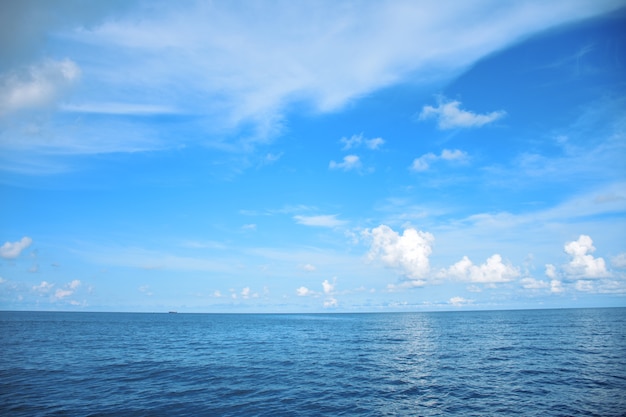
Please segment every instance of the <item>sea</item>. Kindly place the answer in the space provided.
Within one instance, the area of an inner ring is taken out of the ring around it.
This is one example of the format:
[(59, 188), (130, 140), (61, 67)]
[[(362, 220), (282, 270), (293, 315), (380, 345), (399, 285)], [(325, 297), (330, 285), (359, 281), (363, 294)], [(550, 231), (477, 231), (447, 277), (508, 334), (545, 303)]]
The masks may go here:
[(207, 314), (44, 312), (0, 312), (0, 416), (13, 416), (626, 416), (626, 308), (347, 314)]

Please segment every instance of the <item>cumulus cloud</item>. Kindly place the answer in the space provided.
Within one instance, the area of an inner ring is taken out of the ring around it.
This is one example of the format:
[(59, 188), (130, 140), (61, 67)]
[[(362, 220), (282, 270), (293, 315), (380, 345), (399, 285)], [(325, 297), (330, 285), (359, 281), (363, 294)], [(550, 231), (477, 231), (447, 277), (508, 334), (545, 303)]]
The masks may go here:
[(16, 242), (5, 242), (0, 248), (0, 257), (7, 259), (15, 259), (20, 255), (22, 251), (31, 245), (32, 241), (30, 237), (25, 236), (20, 240)]
[(550, 281), (550, 291), (553, 293), (560, 293), (564, 291), (564, 289), (560, 280), (558, 280), (554, 279)]
[(343, 162), (339, 162), (331, 161), (329, 164), (329, 169), (338, 169), (346, 171), (355, 170), (360, 168), (362, 164), (361, 165), (360, 158), (356, 155), (348, 155), (343, 158)]
[(79, 79), (81, 69), (72, 61), (67, 59), (62, 61), (47, 61), (38, 65), (33, 65), (20, 72), (14, 71), (0, 76), (0, 116), (16, 111), (46, 108), (56, 103), (68, 89)]
[(297, 215), (293, 217), (296, 222), (300, 224), (308, 226), (327, 227), (337, 227), (345, 224), (345, 221), (337, 219), (337, 215), (325, 215), (309, 216)]
[(607, 269), (603, 258), (594, 258), (592, 254), (595, 250), (592, 239), (586, 235), (580, 235), (578, 240), (567, 243), (564, 247), (564, 251), (571, 257), (571, 261), (563, 267), (565, 271), (569, 276), (584, 278), (603, 278), (611, 275)]
[(470, 304), (474, 301), (473, 300), (462, 298), (464, 297), (457, 296), (449, 299), (448, 303), (454, 306), (455, 306), (459, 307), (465, 305)]
[(59, 300), (70, 296), (73, 295), (76, 290), (80, 285), (81, 287), (81, 281), (79, 280), (73, 280), (65, 285), (62, 289), (60, 288), (55, 291), (54, 295), (54, 299)]
[(480, 265), (476, 265), (465, 255), (460, 261), (449, 267), (446, 274), (447, 276), (474, 283), (491, 284), (509, 282), (520, 275), (519, 269), (509, 264), (503, 264), (500, 254), (494, 254), (486, 260), (486, 262)]
[(523, 288), (528, 289), (535, 290), (542, 289), (546, 289), (550, 287), (550, 283), (547, 282), (542, 280), (538, 280), (534, 278), (530, 277), (527, 277), (520, 280), (520, 284), (521, 284)]
[(464, 128), (479, 127), (493, 122), (503, 117), (507, 113), (501, 110), (483, 114), (479, 114), (464, 110), (460, 108), (462, 102), (454, 100), (448, 101), (443, 97), (438, 98), (438, 105), (435, 107), (429, 105), (424, 106), (419, 116), (419, 120), (436, 119), (439, 129), (445, 129)]
[(406, 228), (401, 235), (386, 225), (381, 225), (371, 230), (365, 230), (362, 235), (371, 241), (370, 250), (367, 257), (371, 260), (380, 260), (387, 266), (398, 270), (408, 278), (414, 280), (426, 277), (430, 270), (429, 257), (432, 252), (431, 246), (435, 238), (430, 233), (419, 231), (413, 228)]
[(330, 297), (325, 300), (324, 300), (323, 304), (324, 308), (333, 308), (338, 306), (338, 300), (333, 297)]
[(545, 267), (545, 274), (547, 277), (552, 279), (556, 278), (557, 274), (557, 270), (555, 266), (551, 264), (546, 264)]
[(317, 268), (314, 265), (310, 264), (304, 264), (306, 265), (302, 265), (302, 269), (307, 272), (312, 272), (316, 271)]
[(324, 280), (322, 283), (323, 290), (324, 294), (331, 294), (334, 290), (336, 279), (335, 280), (334, 278), (333, 283), (331, 283), (327, 280)]
[(347, 150), (359, 147), (363, 145), (367, 148), (373, 150), (377, 150), (385, 143), (384, 139), (379, 137), (371, 139), (364, 138), (362, 133), (358, 135), (354, 135), (349, 138), (344, 137), (339, 141), (344, 145), (342, 149)]
[(40, 293), (46, 293), (50, 291), (54, 285), (55, 284), (49, 283), (46, 281), (42, 281), (41, 283), (32, 287), (33, 290)]
[(309, 288), (302, 286), (296, 289), (296, 294), (299, 296), (308, 296), (313, 294), (313, 290), (312, 292)]
[(415, 159), (414, 160), (411, 166), (411, 170), (419, 172), (426, 171), (430, 168), (431, 164), (439, 160), (452, 161), (463, 162), (467, 160), (468, 156), (466, 152), (457, 149), (453, 150), (444, 149), (439, 155), (432, 153), (428, 153), (421, 156)]

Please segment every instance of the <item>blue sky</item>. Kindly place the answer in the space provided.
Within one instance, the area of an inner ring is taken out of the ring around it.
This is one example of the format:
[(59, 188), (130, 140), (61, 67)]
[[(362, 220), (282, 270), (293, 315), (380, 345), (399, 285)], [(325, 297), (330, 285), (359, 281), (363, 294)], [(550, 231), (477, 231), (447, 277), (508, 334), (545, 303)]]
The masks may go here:
[(609, 306), (626, 306), (626, 2), (616, 1), (324, 2), (239, 1), (113, 2), (57, 1), (3, 1), (0, 22), (0, 309), (39, 310), (238, 312), (407, 311)]

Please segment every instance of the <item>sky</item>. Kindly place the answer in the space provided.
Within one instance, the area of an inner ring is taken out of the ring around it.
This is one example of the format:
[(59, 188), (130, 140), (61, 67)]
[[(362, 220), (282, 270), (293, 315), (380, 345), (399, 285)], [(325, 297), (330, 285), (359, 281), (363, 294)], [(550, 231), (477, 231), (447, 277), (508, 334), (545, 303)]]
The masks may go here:
[(340, 1), (154, 1), (4, 0), (0, 2), (0, 310), (128, 311), (149, 312), (381, 312), (626, 306), (626, 2), (610, 0)]

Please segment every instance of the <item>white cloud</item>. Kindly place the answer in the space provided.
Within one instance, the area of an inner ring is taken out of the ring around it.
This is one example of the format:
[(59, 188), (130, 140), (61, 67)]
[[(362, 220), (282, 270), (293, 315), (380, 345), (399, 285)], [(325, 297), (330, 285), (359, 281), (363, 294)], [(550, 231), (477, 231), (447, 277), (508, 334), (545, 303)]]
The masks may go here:
[(327, 227), (337, 227), (345, 224), (345, 221), (340, 220), (335, 217), (338, 215), (327, 215), (309, 216), (297, 215), (293, 217), (297, 223), (308, 226)]
[(576, 277), (587, 278), (600, 278), (607, 277), (611, 275), (607, 269), (603, 258), (595, 258), (591, 255), (595, 250), (592, 239), (586, 235), (580, 235), (578, 240), (567, 243), (564, 247), (564, 251), (573, 259), (563, 268), (568, 275)]
[(593, 292), (594, 290), (594, 285), (593, 281), (587, 280), (577, 280), (575, 284), (575, 289), (582, 292)]
[(323, 304), (324, 308), (330, 308), (337, 307), (338, 305), (338, 300), (333, 297), (330, 297), (325, 300), (324, 300)]
[(418, 158), (414, 159), (414, 160), (411, 166), (411, 170), (419, 172), (429, 170), (431, 161), (435, 161), (439, 158), (435, 154), (431, 153), (427, 153)]
[(562, 285), (562, 282), (559, 280), (553, 279), (555, 280), (551, 280), (550, 285), (550, 289), (552, 293), (560, 293), (564, 291), (564, 289)]
[(530, 277), (527, 277), (520, 280), (520, 283), (524, 289), (546, 289), (550, 287), (550, 283), (547, 282), (542, 280), (538, 280), (534, 278)]
[(46, 108), (56, 103), (70, 86), (77, 81), (80, 75), (80, 68), (72, 61), (67, 59), (62, 61), (47, 61), (39, 65), (33, 65), (20, 72), (11, 72), (7, 74), (0, 75), (0, 117), (16, 111)]
[(361, 166), (360, 158), (356, 155), (348, 155), (343, 158), (343, 162), (338, 162), (332, 161), (328, 164), (330, 169), (340, 169), (346, 171), (359, 169)]
[[(133, 115), (171, 113), (192, 114), (202, 121), (195, 126), (203, 140), (217, 131), (216, 148), (231, 150), (252, 149), (248, 145), (271, 139), (282, 131), (291, 103), (304, 103), (319, 112), (335, 111), (366, 94), (403, 81), (410, 76), (413, 82), (424, 83), (451, 78), (480, 58), (546, 28), (606, 12), (620, 6), (616, 1), (572, 2), (567, 0), (516, 2), (438, 2), (403, 0), (388, 2), (355, 1), (259, 2), (244, 7), (234, 2), (192, 2), (181, 8), (177, 2), (154, 2), (147, 14), (143, 2), (103, 2), (97, 5), (62, 0), (29, 7), (30, 2), (17, 2), (0, 13), (0, 49), (4, 52), (2, 65), (14, 64), (18, 55), (28, 58), (41, 55), (44, 42), (58, 54), (70, 54), (83, 68), (81, 96), (66, 105), (66, 110), (80, 111), (89, 118), (88, 111)], [(93, 119), (72, 138), (68, 138), (68, 125), (51, 124), (42, 130), (41, 140), (28, 140), (14, 129), (6, 134), (2, 148), (14, 149), (17, 141), (26, 150), (51, 148), (61, 154), (128, 152), (162, 149), (167, 146), (141, 123), (126, 125), (120, 121)], [(78, 70), (72, 60), (40, 64), (28, 78), (4, 83), (3, 106), (7, 109), (60, 101), (65, 86), (76, 82)], [(62, 171), (62, 167), (47, 160), (28, 170), (43, 173)], [(13, 170), (27, 170), (25, 157), (9, 166)], [(369, 147), (380, 147), (380, 142), (370, 142)]]
[(469, 158), (466, 152), (457, 149), (453, 150), (443, 149), (439, 156), (433, 153), (429, 153), (425, 154), (418, 158), (414, 159), (414, 160), (411, 166), (411, 170), (420, 172), (425, 171), (429, 169), (431, 164), (439, 160), (462, 162), (464, 162)]
[(380, 147), (385, 143), (384, 139), (379, 137), (371, 139), (364, 138), (362, 133), (358, 135), (354, 135), (349, 138), (344, 137), (339, 141), (344, 144), (342, 150), (347, 150), (359, 147), (363, 145), (369, 149), (376, 150)]
[(41, 293), (46, 293), (50, 291), (54, 285), (55, 284), (49, 283), (47, 281), (43, 281), (38, 285), (36, 285), (32, 287), (33, 290), (38, 292)]
[(441, 153), (440, 158), (449, 161), (457, 160), (455, 161), (463, 160), (467, 158), (467, 153), (463, 151), (457, 149), (453, 150), (444, 149)]
[(315, 293), (306, 287), (302, 286), (296, 289), (297, 296), (307, 296), (312, 295)]
[(7, 259), (13, 259), (18, 257), (24, 249), (31, 245), (32, 241), (31, 237), (23, 237), (20, 241), (14, 242), (5, 242), (0, 248), (0, 257)]
[[(60, 288), (55, 291), (54, 296), (54, 300), (60, 300), (69, 296), (73, 295), (76, 290), (81, 284), (81, 280), (73, 280), (65, 285), (63, 289)], [(152, 295), (149, 292), (148, 295)], [(141, 292), (141, 286), (140, 289)]]
[(316, 267), (314, 265), (310, 264), (306, 264), (302, 266), (302, 269), (307, 272), (312, 272), (316, 271)]
[(502, 110), (498, 111), (494, 111), (486, 114), (478, 114), (468, 111), (460, 109), (461, 102), (455, 100), (447, 101), (443, 96), (438, 99), (438, 107), (428, 106), (424, 106), (419, 116), (419, 120), (425, 120), (433, 118), (437, 120), (439, 129), (469, 128), (474, 127), (479, 127), (493, 122), (503, 117), (506, 113)]
[(474, 301), (472, 300), (466, 299), (462, 297), (458, 296), (456, 296), (449, 299), (448, 303), (452, 305), (457, 307), (465, 305), (470, 304)]
[(255, 231), (257, 229), (257, 225), (255, 224), (246, 224), (241, 227), (243, 231), (244, 230)]
[(545, 267), (545, 275), (549, 278), (553, 279), (556, 278), (557, 274), (557, 271), (555, 266), (551, 264), (546, 264)]
[(611, 258), (611, 263), (613, 267), (618, 268), (626, 268), (626, 253), (621, 253)]
[(388, 267), (399, 269), (403, 275), (411, 279), (416, 279), (423, 278), (430, 272), (429, 257), (433, 251), (431, 247), (434, 237), (429, 233), (419, 231), (413, 228), (406, 228), (401, 235), (385, 225), (381, 225), (371, 230), (364, 230), (363, 235), (372, 242), (368, 256), (369, 260), (379, 259)]
[(458, 262), (448, 268), (446, 275), (455, 278), (475, 283), (491, 284), (508, 282), (520, 275), (519, 269), (509, 264), (503, 264), (500, 254), (494, 254), (486, 260), (486, 262), (480, 265), (474, 265), (466, 255)]
[(323, 292), (328, 295), (332, 293), (334, 291), (335, 283), (335, 279), (332, 284), (327, 280), (325, 280), (322, 282)]
[(73, 293), (73, 291), (72, 290), (64, 289), (57, 289), (54, 295), (55, 298), (57, 299), (61, 299), (72, 295)]

